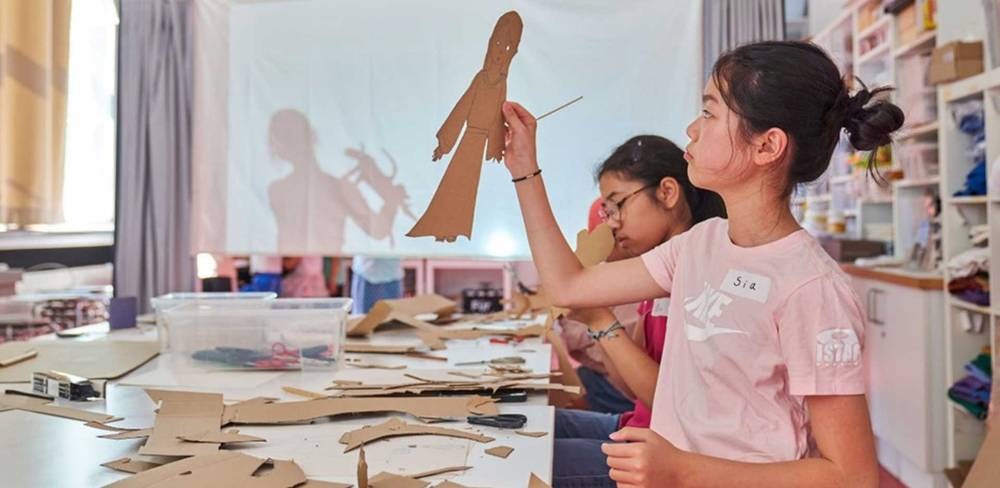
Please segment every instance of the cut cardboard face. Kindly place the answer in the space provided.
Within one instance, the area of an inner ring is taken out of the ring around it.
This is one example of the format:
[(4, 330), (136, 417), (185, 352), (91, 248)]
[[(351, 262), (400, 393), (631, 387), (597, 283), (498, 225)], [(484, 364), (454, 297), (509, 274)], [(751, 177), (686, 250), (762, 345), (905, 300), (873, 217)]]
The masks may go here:
[(0, 368), (0, 383), (31, 383), (33, 373), (37, 371), (58, 371), (94, 380), (99, 379), (113, 379), (123, 376), (147, 362), (159, 353), (159, 344), (154, 341), (45, 341), (28, 343), (22, 342), (8, 342), (0, 345), (0, 358), (11, 359), (34, 350), (36, 354), (6, 367)]
[[(222, 451), (214, 453), (195, 456), (156, 467), (111, 484), (107, 488), (146, 488), (150, 487), (163, 488), (235, 486), (253, 488), (290, 488), (307, 482), (304, 473), (298, 465), (290, 461), (274, 461), (258, 458), (235, 452)], [(272, 469), (264, 471), (265, 464), (272, 464)]]
[(461, 132), (462, 138), (426, 210), (407, 235), (411, 237), (434, 236), (437, 241), (451, 242), (463, 235), (471, 239), (475, 206), (484, 154), (487, 160), (500, 161), (503, 157), (505, 130), (501, 107), (506, 98), (506, 83), (511, 61), (517, 52), (523, 26), (518, 13), (511, 11), (500, 17), (488, 42), (483, 68), (478, 72), (437, 133), (438, 144), (432, 155), (435, 161), (450, 152)]
[(397, 418), (391, 418), (381, 424), (373, 426), (367, 426), (344, 434), (340, 439), (340, 443), (346, 444), (344, 452), (348, 452), (359, 447), (381, 439), (404, 436), (433, 435), (462, 438), (484, 443), (493, 442), (493, 438), (470, 432), (454, 429), (444, 428), (418, 424), (409, 424)]
[(379, 300), (363, 318), (350, 323), (346, 335), (354, 337), (371, 335), (378, 326), (394, 320), (401, 321), (415, 328), (432, 330), (437, 329), (435, 325), (422, 321), (416, 321), (415, 316), (430, 313), (436, 314), (438, 319), (450, 317), (458, 310), (455, 302), (439, 295), (432, 294), (404, 299)]
[(222, 394), (169, 391), (149, 389), (145, 391), (152, 401), (159, 404), (152, 431), (144, 446), (140, 448), (139, 453), (145, 455), (180, 456), (190, 456), (215, 453), (222, 443), (214, 442), (187, 442), (181, 437), (208, 438), (214, 435), (221, 435), (222, 416), (224, 407)]
[(15, 409), (87, 422), (93, 422), (104, 423), (118, 420), (115, 416), (71, 408), (52, 405), (53, 400), (32, 395), (30, 395), (9, 391), (0, 396), (0, 411)]
[(240, 403), (226, 407), (226, 416), (234, 424), (270, 424), (304, 422), (320, 418), (347, 414), (396, 412), (409, 414), (421, 419), (430, 419), (461, 418), (470, 415), (498, 415), (498, 408), (490, 397), (472, 396), (455, 396), (449, 397), (344, 398), (333, 398), (302, 401), (268, 403), (256, 402)]

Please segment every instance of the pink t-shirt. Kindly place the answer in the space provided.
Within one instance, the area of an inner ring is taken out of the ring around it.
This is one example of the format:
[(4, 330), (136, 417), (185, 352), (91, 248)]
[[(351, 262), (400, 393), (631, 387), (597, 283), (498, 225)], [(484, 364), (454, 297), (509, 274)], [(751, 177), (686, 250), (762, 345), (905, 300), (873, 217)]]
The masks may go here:
[(671, 297), (667, 334), (654, 400), (651, 428), (679, 448), (697, 453), (743, 462), (776, 462), (800, 459), (811, 454), (811, 438), (804, 397), (811, 395), (852, 395), (865, 393), (862, 347), (864, 339), (864, 316), (846, 275), (809, 234), (801, 230), (776, 241), (753, 248), (738, 247), (729, 239), (727, 219), (707, 220), (641, 256), (651, 276)]

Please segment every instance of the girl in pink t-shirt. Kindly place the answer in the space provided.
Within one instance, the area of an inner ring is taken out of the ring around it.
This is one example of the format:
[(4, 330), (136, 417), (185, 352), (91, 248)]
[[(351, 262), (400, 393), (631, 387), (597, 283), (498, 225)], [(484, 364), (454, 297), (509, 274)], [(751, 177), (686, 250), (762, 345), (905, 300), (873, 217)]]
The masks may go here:
[[(644, 135), (631, 138), (615, 150), (596, 171), (602, 197), (600, 216), (612, 229), (616, 242), (614, 253), (621, 259), (639, 256), (704, 220), (725, 215), (721, 198), (713, 192), (697, 188), (689, 182), (683, 151), (670, 141), (660, 136)], [(624, 426), (648, 428), (666, 327), (666, 308), (663, 301), (648, 300), (639, 305), (640, 322), (631, 338), (624, 328), (590, 345), (600, 350), (609, 376), (624, 387), (622, 392), (635, 399), (634, 408), (619, 414), (558, 408), (555, 415), (553, 481), (554, 488), (576, 486), (614, 486), (606, 467), (607, 459), (601, 448), (613, 432)], [(569, 317), (592, 328), (607, 328), (618, 320), (611, 310), (602, 308), (571, 311)]]
[(521, 106), (507, 101), (503, 107), (508, 129), (504, 162), (514, 178), (530, 246), (544, 287), (555, 305), (573, 308), (597, 307), (670, 296), (668, 328), (652, 408), (651, 429), (623, 428), (611, 436), (615, 442), (604, 445), (610, 477), (621, 486), (764, 486), (768, 487), (829, 486), (877, 487), (878, 470), (866, 399), (863, 362), (864, 318), (847, 278), (811, 236), (801, 229), (790, 211), (789, 198), (795, 186), (822, 176), (843, 129), (855, 150), (872, 151), (891, 142), (891, 133), (903, 126), (903, 112), (864, 85), (852, 95), (833, 61), (819, 47), (803, 42), (770, 41), (744, 45), (719, 57), (704, 90), (702, 114), (688, 126), (688, 174), (693, 184), (717, 192), (725, 202), (729, 220), (709, 219), (638, 258), (583, 269), (553, 219), (535, 156), (535, 118)]

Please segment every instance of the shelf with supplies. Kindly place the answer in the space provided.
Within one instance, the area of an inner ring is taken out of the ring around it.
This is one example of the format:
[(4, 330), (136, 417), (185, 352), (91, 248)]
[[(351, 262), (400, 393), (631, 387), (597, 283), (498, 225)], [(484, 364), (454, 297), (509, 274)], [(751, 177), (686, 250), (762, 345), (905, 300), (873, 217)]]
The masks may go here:
[(983, 194), (978, 196), (968, 196), (950, 197), (945, 200), (952, 205), (975, 205), (984, 204), (988, 202), (989, 198)]
[(953, 298), (949, 298), (949, 304), (954, 307), (967, 311), (973, 312), (988, 316), (994, 315), (994, 311), (989, 307), (977, 305), (957, 298), (951, 297)]
[(894, 188), (896, 187), (900, 188), (921, 187), (930, 187), (939, 185), (941, 180), (939, 176), (932, 176), (934, 177), (896, 180), (892, 183)]
[(905, 44), (896, 49), (893, 53), (896, 58), (907, 56), (921, 51), (920, 48), (929, 47), (933, 47), (935, 42), (937, 33), (936, 30), (931, 30), (925, 32), (912, 41)]

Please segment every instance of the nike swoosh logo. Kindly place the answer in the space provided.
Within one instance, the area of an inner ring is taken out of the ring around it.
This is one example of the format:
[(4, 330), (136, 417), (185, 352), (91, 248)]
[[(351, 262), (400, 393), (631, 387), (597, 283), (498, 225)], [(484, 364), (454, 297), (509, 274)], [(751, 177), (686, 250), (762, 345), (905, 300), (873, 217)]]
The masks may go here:
[(720, 327), (716, 327), (706, 328), (685, 324), (685, 328), (686, 336), (689, 341), (704, 342), (713, 336), (725, 334), (740, 334), (749, 335), (745, 331)]

